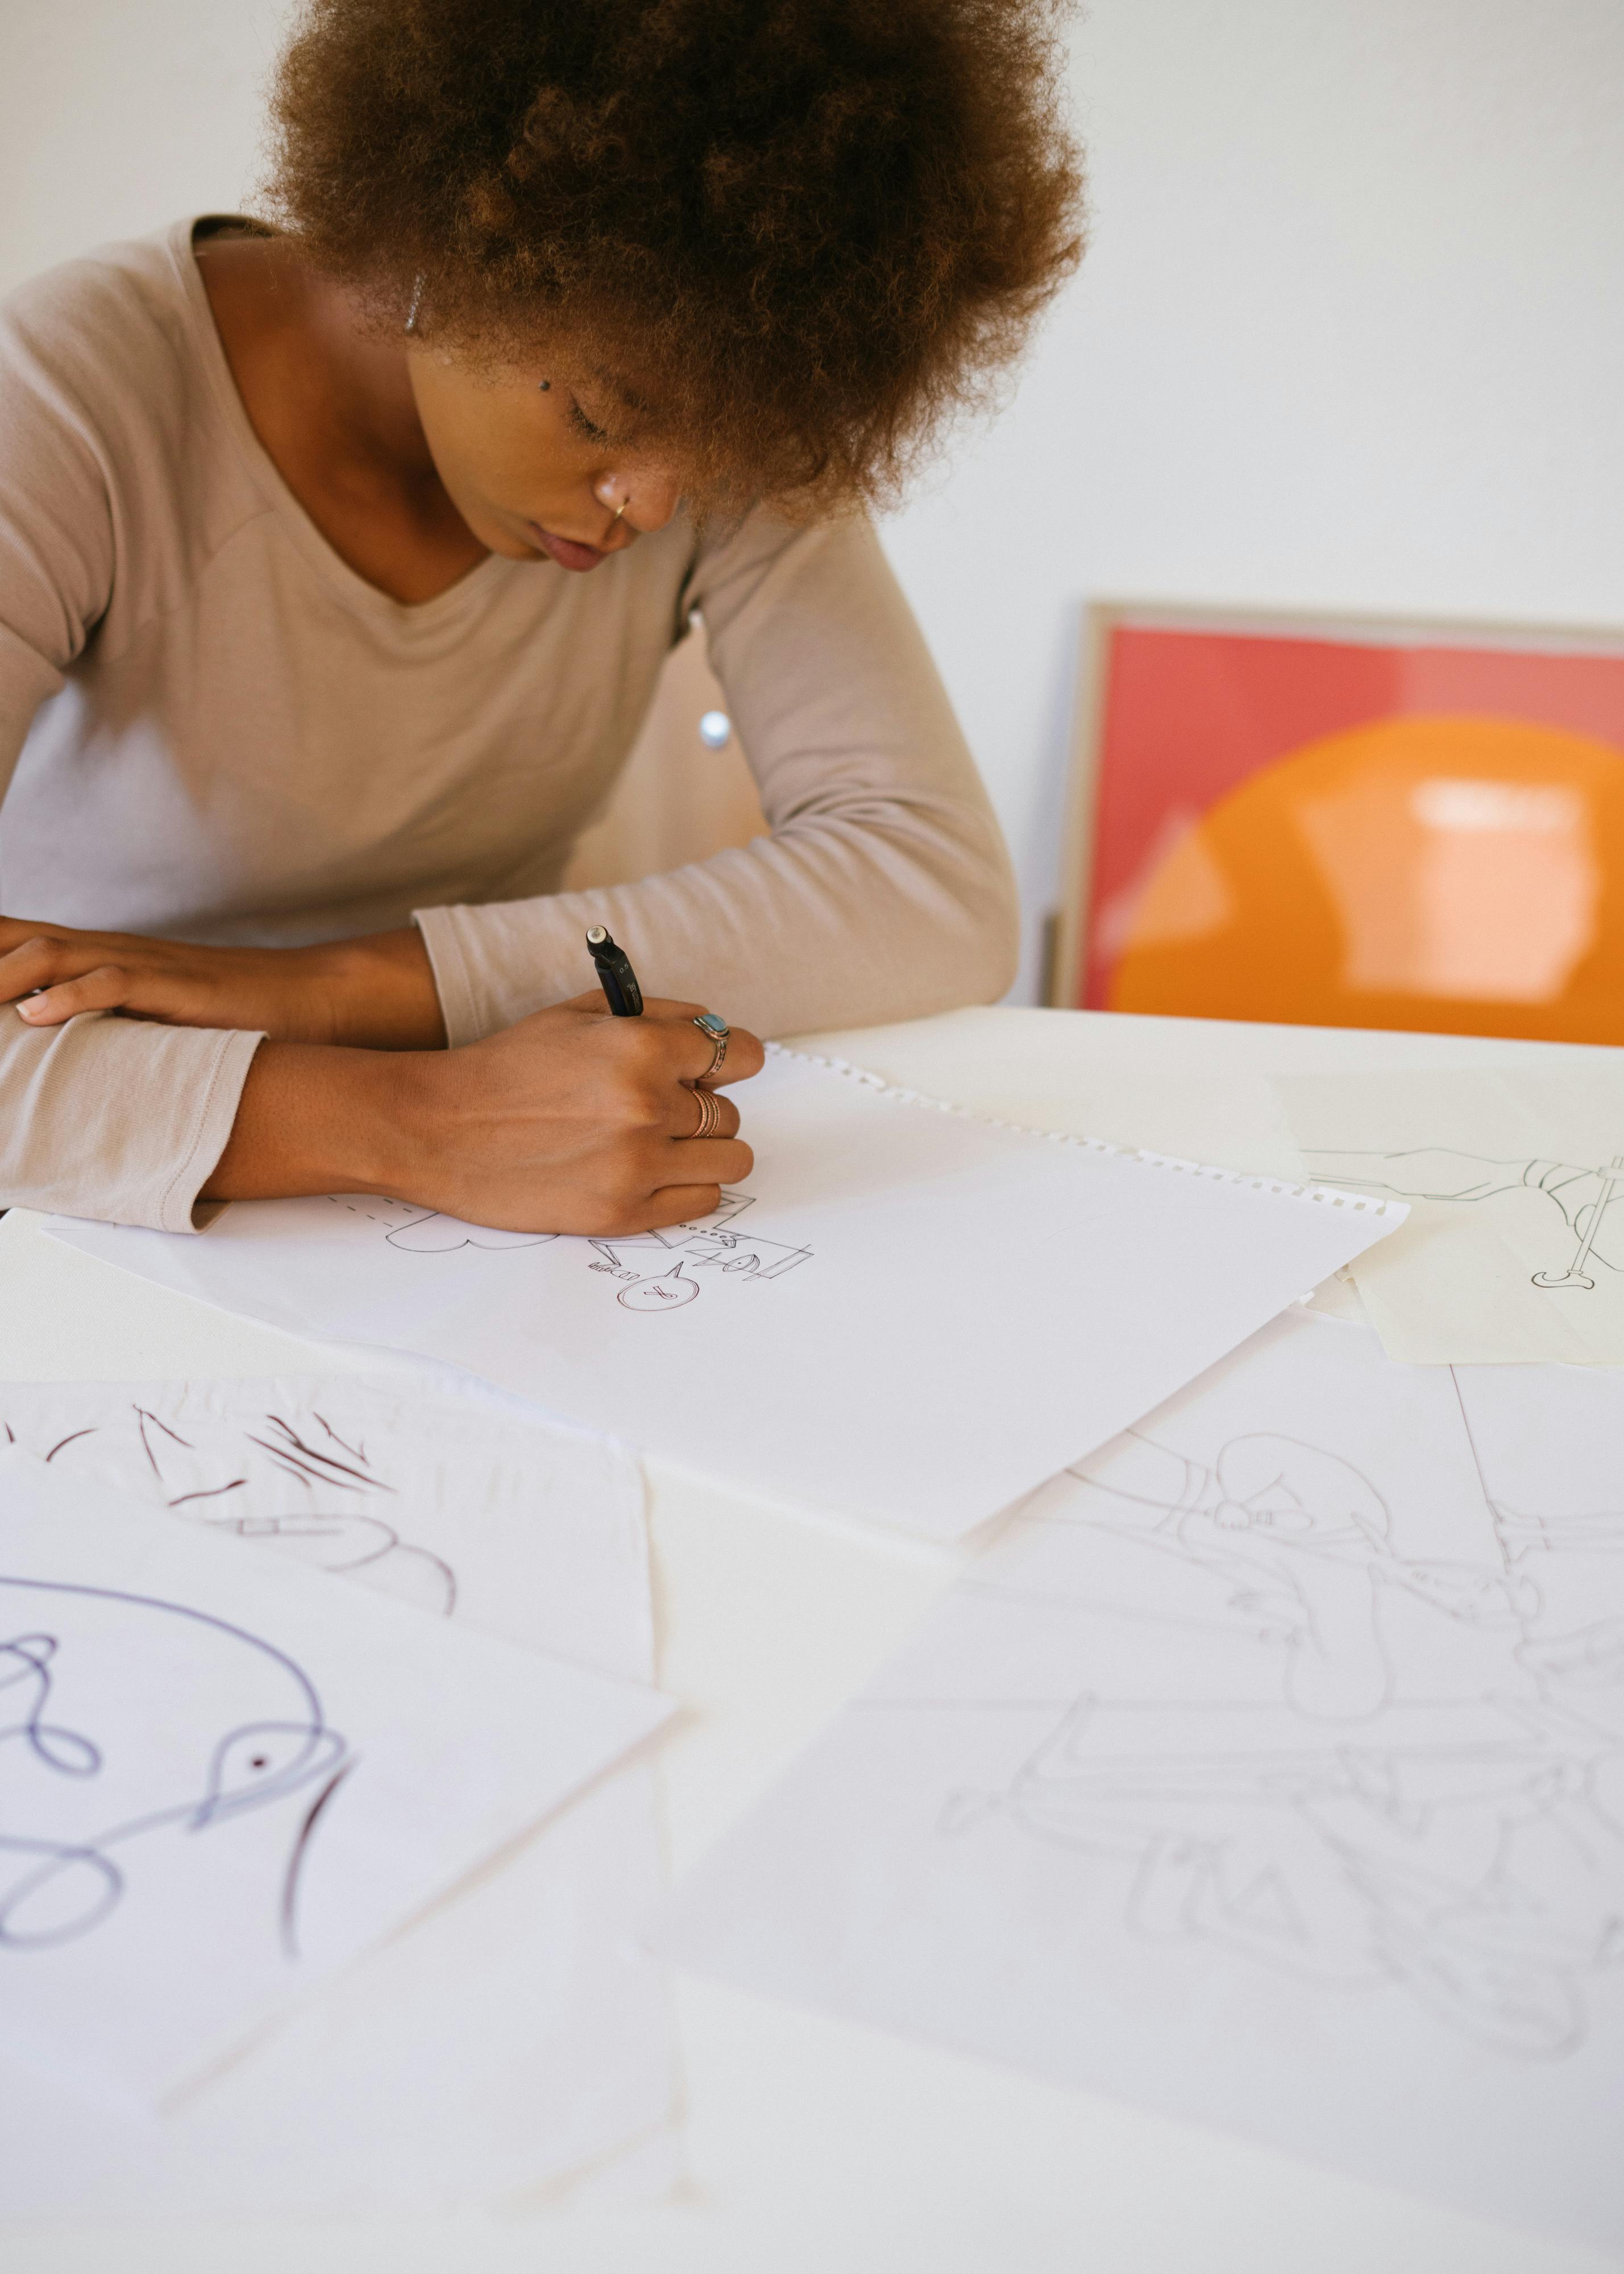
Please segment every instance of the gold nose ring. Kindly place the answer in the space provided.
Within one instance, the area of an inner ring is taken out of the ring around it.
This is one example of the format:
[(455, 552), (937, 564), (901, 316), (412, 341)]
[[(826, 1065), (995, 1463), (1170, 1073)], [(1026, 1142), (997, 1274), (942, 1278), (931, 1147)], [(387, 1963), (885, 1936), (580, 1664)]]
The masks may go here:
[(610, 525), (611, 529), (624, 516), (629, 500), (629, 493), (622, 499), (620, 504), (613, 516)]

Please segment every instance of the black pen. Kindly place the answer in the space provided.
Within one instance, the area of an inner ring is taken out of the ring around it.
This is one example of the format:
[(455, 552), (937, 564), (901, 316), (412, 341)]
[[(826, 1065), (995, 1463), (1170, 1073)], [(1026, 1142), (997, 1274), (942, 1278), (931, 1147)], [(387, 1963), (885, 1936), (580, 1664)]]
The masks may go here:
[(643, 1012), (643, 994), (629, 960), (605, 927), (599, 925), (590, 928), (584, 936), (612, 1014), (618, 1017), (640, 1016)]

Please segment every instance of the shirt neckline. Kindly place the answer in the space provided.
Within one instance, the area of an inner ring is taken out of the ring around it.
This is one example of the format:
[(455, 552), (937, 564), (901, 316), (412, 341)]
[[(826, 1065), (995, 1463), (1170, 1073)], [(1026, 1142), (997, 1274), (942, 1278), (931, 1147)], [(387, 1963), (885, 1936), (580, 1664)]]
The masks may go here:
[(214, 395), (237, 451), (291, 541), (313, 570), (350, 606), (384, 627), (409, 635), (434, 631), (480, 604), (491, 585), (501, 581), (513, 565), (492, 552), (440, 594), (419, 603), (401, 602), (365, 578), (338, 554), (293, 493), (255, 433), (232, 373), (194, 255), (197, 231), (209, 224), (232, 224), (252, 231), (258, 225), (244, 217), (208, 214), (178, 222), (170, 232), (169, 252)]

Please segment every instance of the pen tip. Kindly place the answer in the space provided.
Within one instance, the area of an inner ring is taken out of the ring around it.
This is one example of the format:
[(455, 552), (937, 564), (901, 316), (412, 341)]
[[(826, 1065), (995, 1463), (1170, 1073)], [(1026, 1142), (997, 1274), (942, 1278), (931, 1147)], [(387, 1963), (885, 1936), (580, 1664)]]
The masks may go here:
[(600, 925), (595, 925), (588, 930), (585, 936), (589, 946), (600, 946), (609, 943), (610, 936), (605, 928)]

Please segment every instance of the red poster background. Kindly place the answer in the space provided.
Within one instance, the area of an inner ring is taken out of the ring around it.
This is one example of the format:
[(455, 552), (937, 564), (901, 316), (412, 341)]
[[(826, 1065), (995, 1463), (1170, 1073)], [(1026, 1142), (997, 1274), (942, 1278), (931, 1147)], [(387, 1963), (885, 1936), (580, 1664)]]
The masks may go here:
[(1106, 677), (1095, 771), (1093, 873), (1081, 970), (1074, 975), (1069, 1000), (1093, 1008), (1107, 1007), (1110, 977), (1141, 889), (1175, 841), (1224, 794), (1264, 767), (1320, 738), (1390, 716), (1470, 714), (1538, 723), (1595, 737), (1624, 751), (1624, 656), (1474, 644), (1417, 644), (1375, 635), (1346, 638), (1157, 627), (1124, 621), (1109, 624), (1102, 659)]

